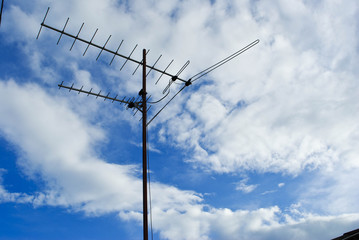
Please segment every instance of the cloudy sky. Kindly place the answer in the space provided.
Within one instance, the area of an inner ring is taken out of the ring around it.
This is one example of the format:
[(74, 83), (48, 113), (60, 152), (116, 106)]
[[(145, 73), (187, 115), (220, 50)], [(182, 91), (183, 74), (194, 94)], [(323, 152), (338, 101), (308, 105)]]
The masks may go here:
[[(51, 7), (45, 23), (61, 30), (69, 16), (66, 32), (76, 35), (84, 21), (80, 37), (89, 41), (98, 27), (93, 43), (103, 45), (111, 34), (107, 47), (114, 51), (124, 39), (119, 52), (128, 56), (137, 43), (133, 58), (141, 60), (142, 49), (150, 49), (146, 59), (151, 65), (162, 55), (156, 66), (162, 70), (174, 59), (167, 72), (175, 74), (189, 59), (190, 63), (180, 76), (185, 80), (259, 38), (257, 45), (183, 90), (148, 127), (153, 239), (330, 239), (359, 227), (359, 173), (359, 55), (359, 3), (355, 0), (342, 1), (264, 0), (149, 0), (115, 0), (5, 1), (0, 31), (0, 239), (142, 239), (141, 127), (140, 114), (135, 115), (123, 105), (57, 88), (58, 83), (64, 84), (117, 96), (136, 97), (141, 87), (141, 70), (132, 75), (137, 64), (129, 63), (120, 71), (125, 60), (118, 58), (109, 66), (112, 56), (105, 52), (96, 60), (100, 50), (90, 47), (83, 57), (87, 45), (77, 42), (69, 52), (73, 40), (64, 35), (57, 46), (59, 34), (44, 27), (38, 40), (37, 35), (46, 10)], [(148, 91), (153, 101), (161, 99), (169, 78), (164, 77), (156, 84), (159, 75), (152, 71), (148, 77)], [(177, 81), (171, 86), (168, 98), (152, 106), (148, 115), (152, 116), (184, 85)]]

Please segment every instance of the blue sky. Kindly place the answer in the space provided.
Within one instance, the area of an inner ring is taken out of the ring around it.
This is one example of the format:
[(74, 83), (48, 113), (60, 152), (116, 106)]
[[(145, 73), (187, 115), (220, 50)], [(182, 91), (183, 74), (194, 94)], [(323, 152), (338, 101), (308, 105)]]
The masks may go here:
[[(259, 44), (184, 90), (149, 126), (149, 135), (153, 223), (154, 239), (330, 239), (359, 227), (358, 182), (359, 157), (358, 8), (358, 1), (318, 1), (314, 2), (289, 0), (263, 1), (211, 1), (207, 0), (161, 1), (71, 0), (56, 1), (46, 0), (24, 1), (5, 1), (0, 35), (0, 239), (142, 239), (141, 126), (139, 113), (135, 116), (122, 105), (58, 89), (57, 83), (67, 84), (121, 96), (136, 96), (141, 88), (141, 72), (131, 75), (137, 65), (129, 63), (120, 71), (123, 61), (119, 57), (109, 66), (112, 56), (104, 52), (97, 62), (98, 49), (91, 48), (82, 56), (86, 46), (78, 41), (71, 52), (72, 39), (64, 37), (57, 46), (58, 33), (43, 28), (38, 41), (36, 37), (47, 8), (51, 7), (46, 23), (61, 30), (69, 16), (67, 31), (75, 35), (84, 21), (81, 38), (89, 39), (98, 28), (94, 42), (102, 46), (111, 34), (107, 48), (115, 50), (124, 39), (120, 52), (126, 55), (138, 44), (132, 58), (141, 59), (142, 48), (151, 49), (147, 61), (152, 64), (162, 54), (157, 66), (163, 70), (173, 58), (175, 61), (167, 71), (175, 74), (188, 59), (191, 63), (180, 76), (185, 80), (257, 39)], [(148, 76), (148, 91), (153, 100), (160, 99), (169, 79), (164, 77), (155, 85), (158, 75), (153, 72)], [(149, 115), (153, 115), (165, 102), (152, 106)], [(182, 85), (172, 83), (170, 98)]]

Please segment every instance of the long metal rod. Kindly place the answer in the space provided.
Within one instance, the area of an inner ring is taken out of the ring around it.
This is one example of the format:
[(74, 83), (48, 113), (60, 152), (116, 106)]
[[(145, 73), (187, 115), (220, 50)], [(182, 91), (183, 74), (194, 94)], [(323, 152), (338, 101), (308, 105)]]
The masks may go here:
[(144, 240), (148, 240), (148, 219), (147, 198), (147, 120), (146, 87), (146, 49), (143, 49), (143, 66), (142, 97), (142, 112), (143, 118), (142, 116), (143, 134), (143, 232)]
[[(93, 43), (92, 41), (88, 41), (77, 36), (75, 36), (66, 32), (63, 32), (60, 30), (50, 26), (44, 23), (41, 23), (41, 27), (45, 27), (64, 35), (65, 35), (80, 41), (97, 48), (104, 51), (108, 52), (112, 54), (123, 58), (138, 64), (143, 64), (142, 62), (129, 57), (113, 51), (106, 48), (103, 49), (103, 46), (98, 45)], [(147, 68), (151, 69), (160, 73), (168, 76), (172, 78), (172, 77), (176, 76), (161, 70), (152, 66), (148, 65), (145, 64), (146, 68)], [(186, 82), (186, 80), (179, 78), (176, 79), (183, 82)]]

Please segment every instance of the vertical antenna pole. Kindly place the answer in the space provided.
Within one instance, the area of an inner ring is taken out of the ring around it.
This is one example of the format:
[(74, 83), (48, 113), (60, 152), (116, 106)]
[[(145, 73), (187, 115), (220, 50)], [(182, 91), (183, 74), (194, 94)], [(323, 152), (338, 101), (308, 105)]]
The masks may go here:
[(142, 111), (143, 117), (142, 116), (143, 133), (143, 230), (144, 240), (148, 240), (148, 220), (147, 199), (147, 114), (146, 93), (146, 49), (143, 49), (143, 66), (142, 97)]

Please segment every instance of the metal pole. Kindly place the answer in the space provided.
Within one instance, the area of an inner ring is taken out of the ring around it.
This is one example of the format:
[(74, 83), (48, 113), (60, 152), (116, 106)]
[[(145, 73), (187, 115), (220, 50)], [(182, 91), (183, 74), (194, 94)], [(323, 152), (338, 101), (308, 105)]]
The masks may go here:
[(148, 220), (147, 199), (147, 120), (146, 87), (146, 49), (143, 49), (143, 67), (142, 98), (142, 110), (143, 118), (142, 116), (143, 132), (143, 232), (144, 240), (148, 240)]

